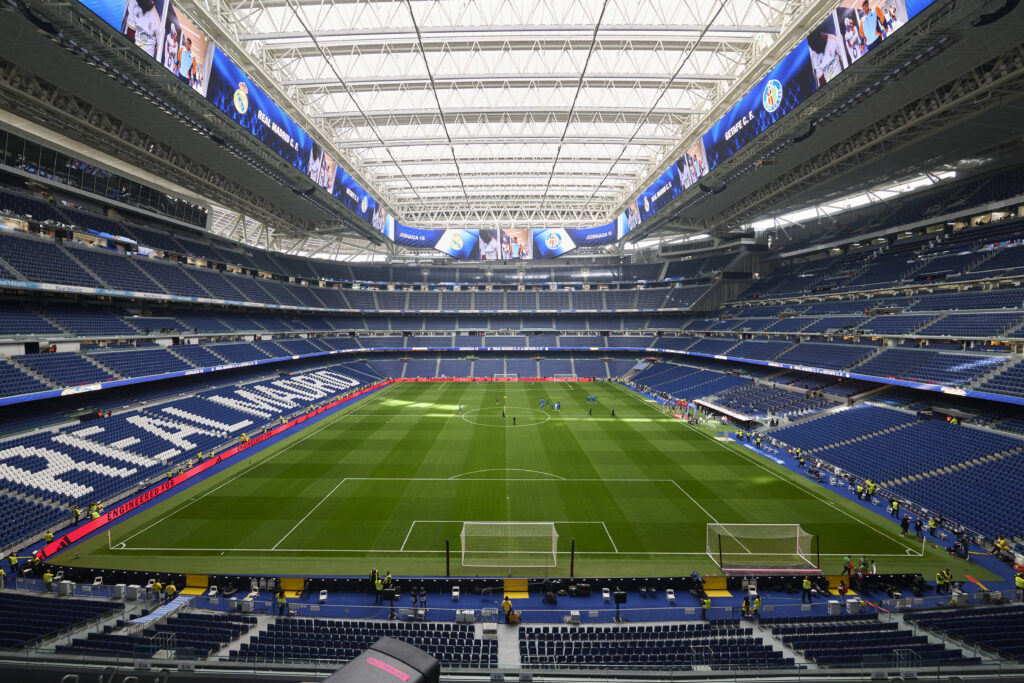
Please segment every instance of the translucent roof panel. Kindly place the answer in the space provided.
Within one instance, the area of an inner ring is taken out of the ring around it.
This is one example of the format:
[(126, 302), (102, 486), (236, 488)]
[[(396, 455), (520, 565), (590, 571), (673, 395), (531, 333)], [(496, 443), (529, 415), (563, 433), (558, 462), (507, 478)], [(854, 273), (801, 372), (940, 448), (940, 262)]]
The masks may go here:
[(736, 88), (761, 57), (784, 46), (788, 28), (825, 9), (824, 3), (789, 0), (333, 0), (203, 0), (244, 50), (268, 68), (289, 96), (320, 128), (313, 135), (324, 139), (406, 223), (423, 227), (482, 226), (584, 226), (606, 221), (681, 144), (699, 133), (709, 112), (741, 94)]

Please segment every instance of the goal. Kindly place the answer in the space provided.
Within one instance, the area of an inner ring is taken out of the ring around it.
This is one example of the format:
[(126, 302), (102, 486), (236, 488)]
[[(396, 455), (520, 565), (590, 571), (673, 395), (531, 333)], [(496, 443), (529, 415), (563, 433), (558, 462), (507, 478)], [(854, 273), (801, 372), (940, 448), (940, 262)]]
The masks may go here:
[(732, 524), (708, 523), (706, 538), (706, 553), (723, 571), (744, 571), (755, 570), (763, 572), (782, 571), (817, 571), (817, 537), (804, 531), (799, 524)]
[(518, 379), (518, 373), (494, 373), (494, 380), (505, 381), (513, 381)]
[(553, 379), (561, 381), (578, 381), (578, 376), (573, 373), (556, 373), (553, 375)]
[(554, 522), (464, 522), (460, 536), (461, 542), (461, 559), (463, 567), (557, 567), (557, 534)]

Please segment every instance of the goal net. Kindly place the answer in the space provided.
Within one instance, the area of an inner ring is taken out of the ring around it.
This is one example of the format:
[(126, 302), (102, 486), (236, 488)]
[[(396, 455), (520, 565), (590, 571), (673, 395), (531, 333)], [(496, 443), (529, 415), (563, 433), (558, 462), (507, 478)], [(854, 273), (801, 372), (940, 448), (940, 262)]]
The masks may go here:
[(494, 373), (494, 380), (518, 380), (518, 374), (516, 373)]
[(731, 524), (709, 523), (707, 527), (706, 551), (710, 558), (723, 570), (758, 570), (762, 571), (809, 570), (816, 568), (816, 537), (804, 531), (799, 524)]
[(555, 380), (572, 381), (576, 381), (578, 378), (576, 374), (572, 373), (555, 373), (553, 377)]
[(460, 536), (462, 565), (466, 567), (557, 567), (557, 533), (553, 522), (464, 522)]

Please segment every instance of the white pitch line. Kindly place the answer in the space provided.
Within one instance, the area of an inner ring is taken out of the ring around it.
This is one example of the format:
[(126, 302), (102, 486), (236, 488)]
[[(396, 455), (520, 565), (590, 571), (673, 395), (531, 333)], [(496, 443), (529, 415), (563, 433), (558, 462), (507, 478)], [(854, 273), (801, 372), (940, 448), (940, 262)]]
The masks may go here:
[(404, 552), (406, 545), (414, 527), (418, 520), (413, 520), (410, 525), (409, 529), (405, 538), (398, 552)]
[[(783, 477), (777, 472), (767, 467), (757, 459), (751, 457), (743, 450), (733, 449), (734, 444), (731, 440), (727, 443), (714, 441), (714, 438), (694, 427), (683, 422), (684, 426), (688, 427), (693, 431), (721, 446), (725, 445), (732, 453), (739, 455), (749, 462), (780, 480), (789, 484), (827, 505), (887, 539), (899, 545), (912, 551), (916, 549), (898, 541), (879, 529), (871, 525), (817, 494), (812, 490), (793, 480)], [(630, 390), (616, 383), (614, 384), (622, 391), (642, 402), (642, 399)], [(923, 556), (923, 552), (917, 551), (915, 556)]]
[(274, 545), (272, 549), (276, 550), (280, 544), (304, 522), (308, 519), (310, 515), (324, 503), (347, 479), (343, 478), (298, 522)]
[(619, 553), (617, 546), (612, 537), (605, 523), (602, 520), (601, 524), (605, 531), (612, 545), (614, 553), (617, 554)]
[[(172, 547), (133, 547), (119, 548), (115, 546), (112, 550), (171, 553), (176, 551), (185, 552), (259, 553), (277, 552), (282, 553), (336, 553), (340, 554), (353, 553), (367, 554), (371, 553), (410, 554), (442, 554), (445, 550), (409, 550), (385, 549), (313, 549), (305, 548), (301, 549), (283, 548), (274, 549), (268, 548), (194, 548)], [(687, 551), (576, 551), (575, 555), (612, 555), (668, 557), (681, 556), (707, 556), (707, 552)], [(906, 554), (881, 554), (873, 553), (871, 557), (891, 557), (906, 558)], [(822, 554), (822, 557), (841, 557), (845, 554)], [(558, 551), (557, 555), (570, 556), (572, 551)], [(853, 555), (866, 553), (849, 553)]]
[[(321, 425), (262, 461), (251, 467), (244, 469), (222, 483), (197, 497), (173, 511), (165, 517), (159, 518), (151, 524), (145, 527), (124, 539), (123, 544), (160, 523), (169, 519), (181, 511), (210, 494), (216, 491), (244, 475), (265, 464), (300, 443), (338, 421), (357, 412), (360, 406), (356, 408), (344, 414), (332, 416), (324, 421)], [(371, 398), (375, 398), (391, 387), (397, 386), (397, 384), (392, 384), (374, 394)], [(233, 467), (245, 460), (237, 462)]]
[(491, 468), (489, 469), (484, 469), (462, 473), (448, 478), (448, 480), (457, 480), (461, 477), (486, 472), (510, 471), (527, 472), (544, 475), (559, 480), (566, 481), (564, 477), (550, 473), (535, 470), (518, 468)]

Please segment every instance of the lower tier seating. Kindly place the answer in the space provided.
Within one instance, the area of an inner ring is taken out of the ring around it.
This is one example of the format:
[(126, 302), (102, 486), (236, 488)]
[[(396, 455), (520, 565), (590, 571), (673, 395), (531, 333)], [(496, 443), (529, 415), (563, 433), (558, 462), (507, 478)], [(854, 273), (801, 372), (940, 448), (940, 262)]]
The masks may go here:
[(476, 638), (473, 625), (429, 622), (385, 622), (300, 618), (279, 618), (247, 643), (230, 653), (230, 660), (250, 662), (292, 662), (331, 661), (341, 663), (349, 661), (382, 637), (387, 636), (415, 645), (440, 661), (443, 668), (492, 668), (497, 666), (497, 641)]

